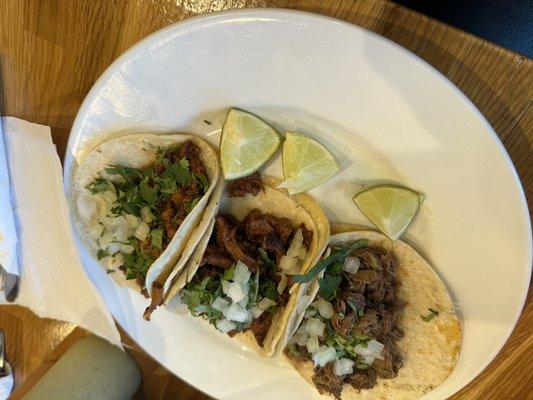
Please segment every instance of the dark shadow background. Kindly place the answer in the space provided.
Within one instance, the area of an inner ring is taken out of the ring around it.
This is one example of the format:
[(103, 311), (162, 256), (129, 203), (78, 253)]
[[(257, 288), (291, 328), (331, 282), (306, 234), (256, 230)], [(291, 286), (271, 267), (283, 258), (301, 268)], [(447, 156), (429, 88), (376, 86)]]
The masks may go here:
[(514, 51), (533, 58), (533, 0), (393, 0), (397, 3), (485, 39)]

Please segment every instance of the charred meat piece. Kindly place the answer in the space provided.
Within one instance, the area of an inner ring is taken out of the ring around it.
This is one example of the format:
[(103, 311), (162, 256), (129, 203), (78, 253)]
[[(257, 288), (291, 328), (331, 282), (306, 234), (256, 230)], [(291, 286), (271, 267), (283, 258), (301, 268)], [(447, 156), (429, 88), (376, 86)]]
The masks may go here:
[(386, 343), (384, 348), (382, 351), (382, 359), (376, 359), (372, 365), (372, 369), (374, 369), (380, 378), (389, 379), (396, 377), (398, 375), (398, 371), (403, 365), (402, 358), (395, 346)]
[(312, 379), (316, 387), (320, 394), (327, 393), (333, 395), (336, 399), (341, 400), (341, 394), (343, 386), (343, 381), (342, 377), (335, 375), (333, 368), (333, 363), (327, 363), (325, 367), (319, 368), (315, 368), (313, 377)]
[(164, 225), (166, 235), (169, 240), (173, 237), (177, 230), (177, 226), (174, 221), (174, 218), (176, 214), (175, 210), (172, 205), (171, 201), (167, 201), (159, 204), (160, 215)]
[[(261, 247), (270, 253), (273, 253), (278, 261), (282, 256), (286, 254), (285, 244), (277, 234), (275, 229), (268, 221), (264, 214), (263, 214), (258, 210), (251, 210), (244, 219), (242, 224), (247, 238), (249, 241)], [(276, 217), (270, 216), (272, 218)]]
[[(269, 214), (265, 214), (265, 220), (274, 228), (276, 233), (284, 244), (285, 246), (290, 245), (290, 239), (292, 239), (293, 234), (295, 230), (292, 225), (292, 222), (287, 218), (278, 218), (273, 216)], [(305, 242), (305, 235), (304, 240)]]
[(263, 184), (260, 173), (256, 172), (248, 176), (228, 182), (227, 186), (228, 192), (228, 197), (241, 197), (249, 193), (253, 195), (253, 196), (257, 196), (262, 189), (263, 191)]
[(259, 317), (254, 320), (253, 321), (250, 328), (254, 335), (259, 345), (263, 345), (267, 333), (272, 321), (272, 314), (269, 312), (263, 312), (263, 314)]
[(192, 141), (188, 140), (189, 141), (185, 141), (181, 147), (170, 154), (171, 159), (174, 163), (184, 158), (189, 162), (189, 168), (191, 172), (197, 175), (201, 175), (206, 176), (206, 171), (204, 167), (200, 156), (201, 152), (200, 148)]
[(221, 242), (225, 250), (234, 260), (243, 262), (252, 272), (256, 272), (257, 268), (259, 267), (258, 262), (244, 251), (236, 237), (237, 226), (235, 226), (227, 221), (224, 216), (219, 214), (216, 217), (215, 225), (217, 230), (217, 241)]
[(202, 261), (200, 265), (208, 264), (214, 266), (224, 269), (230, 268), (234, 263), (232, 259), (228, 257), (226, 253), (216, 246), (212, 245), (208, 245), (204, 254)]
[(377, 376), (376, 372), (371, 368), (367, 368), (369, 369), (361, 370), (355, 369), (353, 373), (347, 377), (347, 382), (351, 384), (355, 389), (371, 389), (375, 385)]

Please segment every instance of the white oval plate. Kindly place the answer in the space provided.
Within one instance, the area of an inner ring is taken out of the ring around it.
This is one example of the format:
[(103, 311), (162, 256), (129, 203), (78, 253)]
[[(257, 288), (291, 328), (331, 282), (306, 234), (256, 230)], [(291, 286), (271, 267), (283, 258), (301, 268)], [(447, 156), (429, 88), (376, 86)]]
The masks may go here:
[[(459, 363), (448, 380), (424, 398), (443, 399), (467, 384), (492, 360), (512, 331), (523, 305), (529, 282), (531, 259), (531, 229), (524, 195), (511, 161), (491, 127), (465, 96), (439, 73), (408, 51), (377, 35), (350, 24), (317, 15), (283, 10), (247, 10), (219, 13), (190, 19), (162, 30), (141, 41), (112, 64), (94, 86), (81, 107), (71, 133), (65, 164), (65, 187), (68, 192), (75, 162), (95, 141), (122, 130), (190, 131), (206, 136), (216, 144), (219, 130), (228, 106), (237, 106), (254, 112), (282, 130), (298, 130), (319, 139), (333, 151), (343, 168), (337, 176), (311, 192), (319, 199), (333, 222), (368, 224), (347, 196), (351, 182), (395, 181), (425, 193), (428, 198), (405, 238), (426, 256), (449, 287), (461, 316), (464, 338)], [(321, 397), (281, 359), (267, 361), (197, 318), (179, 316), (163, 309), (156, 312), (151, 322), (144, 321), (141, 314), (148, 302), (142, 296), (117, 286), (80, 245), (85, 269), (104, 297), (115, 318), (144, 349), (181, 378), (216, 398), (297, 399)], [(279, 156), (268, 168), (279, 175)]]

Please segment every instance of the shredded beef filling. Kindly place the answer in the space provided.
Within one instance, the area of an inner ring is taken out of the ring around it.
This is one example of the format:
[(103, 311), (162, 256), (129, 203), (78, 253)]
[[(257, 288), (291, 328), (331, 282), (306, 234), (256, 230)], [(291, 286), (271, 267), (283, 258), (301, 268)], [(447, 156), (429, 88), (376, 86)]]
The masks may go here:
[(258, 195), (261, 190), (263, 190), (263, 184), (260, 173), (256, 172), (248, 176), (228, 182), (227, 186), (228, 192), (228, 197), (241, 197), (249, 193), (254, 196)]
[[(219, 275), (238, 261), (243, 262), (253, 274), (260, 271), (260, 283), (270, 279), (277, 286), (281, 279), (280, 269), (272, 266), (260, 252), (264, 251), (269, 260), (278, 260), (287, 252), (295, 232), (299, 227), (294, 227), (288, 219), (262, 213), (255, 209), (248, 213), (242, 221), (238, 221), (231, 216), (222, 214), (216, 216), (214, 231), (201, 262), (201, 266), (194, 277), (194, 281), (199, 282), (206, 277)], [(262, 345), (271, 323), (272, 316), (271, 312), (266, 311), (258, 318), (253, 321), (249, 329), (253, 332), (259, 344)], [(285, 306), (289, 298), (288, 289), (281, 294), (276, 292), (276, 302), (278, 306)], [(290, 287), (290, 278), (287, 286)], [(237, 332), (229, 332), (234, 335)]]
[[(313, 380), (320, 393), (329, 393), (340, 399), (343, 384), (347, 383), (359, 390), (372, 388), (378, 378), (389, 379), (396, 377), (403, 364), (402, 358), (396, 343), (403, 337), (403, 333), (398, 324), (401, 313), (404, 306), (395, 294), (399, 283), (396, 278), (396, 260), (392, 254), (380, 248), (374, 247), (366, 247), (351, 253), (360, 259), (360, 267), (355, 274), (342, 271), (342, 279), (336, 298), (332, 302), (335, 314), (330, 318), (331, 326), (335, 332), (343, 337), (350, 335), (355, 335), (371, 337), (383, 344), (382, 359), (376, 358), (370, 367), (356, 363), (352, 374), (341, 376), (335, 375), (333, 371), (333, 362), (328, 363), (324, 368), (314, 368)], [(305, 346), (297, 346), (298, 353), (305, 351)], [(294, 353), (286, 352), (289, 356), (299, 358)], [(307, 360), (312, 359), (310, 354)]]

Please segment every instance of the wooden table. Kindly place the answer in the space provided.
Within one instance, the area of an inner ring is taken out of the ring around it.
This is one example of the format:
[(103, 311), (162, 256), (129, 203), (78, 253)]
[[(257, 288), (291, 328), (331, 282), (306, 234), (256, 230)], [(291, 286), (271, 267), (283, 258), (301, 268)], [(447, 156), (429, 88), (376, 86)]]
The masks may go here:
[[(95, 80), (112, 61), (131, 45), (152, 32), (174, 22), (197, 14), (237, 7), (284, 7), (316, 12), (345, 20), (374, 31), (398, 43), (423, 58), (444, 74), (474, 102), (495, 129), (513, 160), (523, 183), (531, 210), (533, 203), (533, 64), (531, 60), (389, 2), (364, 0), (150, 0), (0, 0), (0, 114), (16, 116), (38, 123), (50, 125), (59, 154), (63, 155), (72, 122), (82, 101)], [(530, 399), (533, 386), (533, 365), (530, 360), (533, 353), (533, 303), (530, 295), (518, 325), (509, 341), (494, 362), (474, 381), (453, 398), (458, 399)], [(37, 318), (19, 307), (1, 307), (0, 312), (0, 327), (6, 331), (9, 358), (15, 367), (17, 384), (21, 383), (74, 328), (68, 324)], [(161, 399), (165, 398), (202, 399), (206, 397), (172, 375), (137, 347), (132, 350), (144, 371), (144, 387), (138, 398)]]

